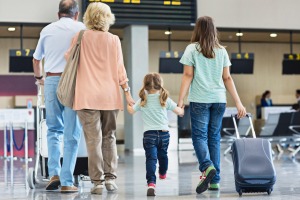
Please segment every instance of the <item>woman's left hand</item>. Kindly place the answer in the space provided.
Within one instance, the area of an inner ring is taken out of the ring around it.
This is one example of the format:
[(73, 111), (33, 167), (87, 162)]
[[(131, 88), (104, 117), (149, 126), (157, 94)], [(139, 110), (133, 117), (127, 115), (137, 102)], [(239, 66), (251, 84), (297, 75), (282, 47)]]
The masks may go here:
[(129, 92), (125, 92), (125, 94), (126, 100), (128, 105), (132, 106), (136, 103), (135, 102), (132, 97), (130, 93)]

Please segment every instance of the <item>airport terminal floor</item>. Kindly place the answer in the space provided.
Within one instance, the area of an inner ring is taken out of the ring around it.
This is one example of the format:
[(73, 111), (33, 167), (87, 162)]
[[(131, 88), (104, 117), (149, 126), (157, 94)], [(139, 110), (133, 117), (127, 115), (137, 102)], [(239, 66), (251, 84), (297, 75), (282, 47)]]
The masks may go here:
[[(147, 197), (146, 194), (147, 187), (145, 177), (145, 156), (141, 153), (137, 155), (130, 153), (124, 155), (120, 154), (119, 160), (118, 175), (117, 183), (119, 188), (117, 192), (113, 193), (108, 193), (105, 189), (102, 195), (90, 195), (90, 189), (92, 185), (89, 181), (79, 181), (80, 193), (63, 194), (59, 192), (46, 192), (45, 189), (46, 182), (42, 182), (36, 185), (36, 189), (30, 189), (26, 186), (24, 162), (15, 161), (14, 172), (14, 186), (10, 187), (10, 164), (8, 161), (6, 169), (4, 160), (0, 160), (0, 199), (10, 200), (8, 199), (45, 200), (68, 200), (91, 199), (95, 200), (102, 199), (112, 200), (119, 199), (139, 200), (146, 199), (236, 199), (271, 200), (293, 200), (300, 199), (300, 155), (293, 159), (291, 159), (286, 152), (279, 156), (277, 154), (273, 157), (277, 175), (277, 180), (271, 195), (264, 193), (252, 193), (244, 194), (241, 198), (235, 190), (233, 171), (233, 166), (230, 154), (226, 156), (221, 156), (221, 189), (219, 192), (215, 191), (207, 191), (199, 195), (195, 193), (195, 188), (199, 181), (200, 174), (198, 170), (198, 165), (194, 162), (185, 163), (185, 161), (191, 161), (196, 160), (192, 152), (187, 152), (182, 156), (182, 152), (174, 151), (169, 151), (169, 168), (166, 180), (157, 180), (156, 197)], [(32, 166), (34, 162), (30, 162), (29, 165)], [(224, 145), (221, 149), (225, 149)]]

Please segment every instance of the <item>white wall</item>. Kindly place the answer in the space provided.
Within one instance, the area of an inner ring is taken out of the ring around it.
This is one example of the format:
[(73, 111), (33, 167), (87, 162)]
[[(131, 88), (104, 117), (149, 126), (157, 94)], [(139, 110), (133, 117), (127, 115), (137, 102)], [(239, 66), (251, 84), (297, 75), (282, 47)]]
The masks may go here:
[[(275, 29), (287, 29), (300, 30), (300, 23), (297, 22), (300, 17), (299, 6), (300, 8), (300, 0), (252, 0), (248, 1), (242, 0), (197, 0), (197, 4), (198, 16), (208, 15), (214, 17), (217, 27), (228, 28), (252, 28)], [(57, 20), (58, 5), (60, 0), (0, 0), (0, 22), (18, 22), (41, 23), (49, 23)], [(81, 5), (81, 0), (78, 0), (79, 5)]]
[(58, 18), (57, 14), (60, 0), (0, 0), (0, 22), (15, 22), (38, 23), (49, 23), (57, 20)]
[(300, 1), (298, 0), (231, 0), (197, 0), (198, 16), (208, 15), (214, 18), (217, 27), (228, 28), (251, 28), (274, 29), (300, 29), (300, 23), (297, 21), (300, 17), (299, 6), (300, 8)]

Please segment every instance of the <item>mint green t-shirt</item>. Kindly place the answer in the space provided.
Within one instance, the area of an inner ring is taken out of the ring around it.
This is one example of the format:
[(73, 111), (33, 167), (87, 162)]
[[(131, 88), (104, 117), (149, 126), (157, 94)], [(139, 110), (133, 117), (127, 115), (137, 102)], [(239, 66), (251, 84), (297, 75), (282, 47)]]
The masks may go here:
[(215, 58), (210, 59), (203, 56), (203, 54), (198, 52), (196, 48), (196, 43), (192, 43), (186, 47), (186, 49), (180, 61), (183, 65), (194, 66), (194, 77), (191, 84), (188, 99), (189, 102), (204, 103), (226, 103), (226, 89), (222, 77), (223, 72), (223, 68), (231, 66), (228, 54), (224, 47), (214, 49), (215, 54)]
[(177, 105), (174, 101), (169, 98), (167, 99), (165, 107), (162, 107), (159, 100), (160, 94), (156, 93), (158, 94), (148, 94), (147, 97), (147, 102), (145, 106), (143, 107), (140, 106), (141, 99), (138, 100), (133, 107), (134, 111), (141, 111), (142, 113), (143, 124), (144, 128), (144, 132), (150, 130), (169, 130), (168, 123), (167, 110), (171, 110), (173, 111), (177, 106)]

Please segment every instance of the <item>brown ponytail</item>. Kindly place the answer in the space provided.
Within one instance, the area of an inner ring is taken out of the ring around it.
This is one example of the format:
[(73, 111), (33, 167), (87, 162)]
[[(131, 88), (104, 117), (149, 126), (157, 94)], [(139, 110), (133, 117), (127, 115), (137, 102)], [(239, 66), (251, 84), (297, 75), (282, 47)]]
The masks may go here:
[(147, 98), (146, 91), (157, 90), (161, 91), (160, 96), (160, 103), (162, 107), (165, 107), (168, 96), (168, 91), (162, 87), (163, 83), (163, 81), (159, 74), (157, 73), (149, 73), (144, 77), (143, 86), (139, 93), (139, 98), (140, 96), (141, 100), (140, 106), (143, 107), (145, 106), (147, 102)]
[(166, 106), (166, 102), (168, 98), (168, 91), (166, 90), (162, 87), (161, 89), (160, 100), (161, 106), (164, 107)]
[(140, 90), (139, 95), (140, 99), (141, 97), (141, 101), (140, 106), (143, 107), (146, 105), (147, 101), (147, 96), (145, 91), (145, 87), (144, 87)]

